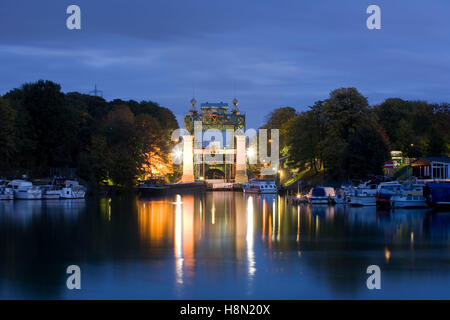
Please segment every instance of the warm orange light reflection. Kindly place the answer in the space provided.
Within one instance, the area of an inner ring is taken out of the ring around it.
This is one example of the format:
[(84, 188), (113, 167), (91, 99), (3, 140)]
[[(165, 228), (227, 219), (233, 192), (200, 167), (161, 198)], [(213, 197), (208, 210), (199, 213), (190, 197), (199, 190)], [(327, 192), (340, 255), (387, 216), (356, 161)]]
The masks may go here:
[(267, 208), (266, 201), (264, 198), (263, 203), (263, 214), (262, 231), (262, 240), (266, 239), (265, 238), (265, 232), (266, 218), (266, 214)]
[(391, 253), (387, 247), (385, 249), (385, 258), (386, 262), (389, 262), (391, 255)]
[(194, 255), (194, 195), (184, 195), (182, 199), (183, 202), (182, 207), (182, 212), (183, 216), (182, 218), (183, 224), (182, 228), (183, 236), (183, 253), (185, 268), (185, 272), (189, 272), (189, 276), (193, 275), (195, 262)]
[(253, 247), (253, 240), (254, 242), (253, 235), (254, 222), (253, 211), (253, 199), (251, 196), (248, 198), (247, 205), (247, 228), (246, 232), (247, 252), (247, 256), (248, 272), (250, 279), (254, 274), (256, 270), (255, 265), (255, 261)]
[(138, 201), (137, 207), (138, 209), (139, 231), (140, 237), (143, 240), (153, 244), (159, 244), (172, 238), (172, 227), (174, 223), (172, 214), (173, 206), (170, 202), (164, 201)]

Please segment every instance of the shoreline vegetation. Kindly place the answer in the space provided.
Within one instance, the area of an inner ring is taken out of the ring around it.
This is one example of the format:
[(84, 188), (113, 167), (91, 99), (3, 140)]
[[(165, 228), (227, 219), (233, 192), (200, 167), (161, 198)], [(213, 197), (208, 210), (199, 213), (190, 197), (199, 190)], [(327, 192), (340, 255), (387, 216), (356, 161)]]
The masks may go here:
[(137, 178), (152, 175), (159, 175), (176, 179), (177, 170), (172, 170), (169, 154), (171, 148), (170, 141), (170, 133), (179, 126), (172, 111), (151, 101), (136, 102), (132, 100), (126, 101), (116, 99), (109, 102), (100, 97), (83, 94), (77, 92), (63, 93), (60, 85), (53, 82), (40, 80), (34, 83), (26, 83), (21, 87), (12, 90), (0, 98), (0, 176), (20, 178), (24, 173), (33, 178), (37, 178), (74, 174), (89, 186), (91, 190), (99, 190), (113, 186), (118, 189), (131, 189), (135, 184)]
[[(0, 97), (0, 177), (19, 178), (25, 173), (32, 178), (50, 177), (54, 175), (75, 175), (92, 190), (131, 190), (139, 179), (165, 176), (167, 182), (177, 182), (181, 176), (181, 167), (172, 165), (170, 154), (173, 143), (170, 139), (171, 132), (179, 127), (173, 112), (153, 101), (125, 101), (118, 99), (107, 101), (101, 97), (74, 92), (62, 93), (60, 84), (41, 80), (12, 90)], [(332, 91), (326, 100), (319, 100), (305, 111), (298, 112), (292, 107), (279, 108), (270, 113), (262, 129), (280, 129), (280, 157), (285, 159), (282, 163), (278, 182), (288, 185), (300, 180), (318, 183), (346, 182), (356, 179), (364, 179), (383, 174), (383, 164), (390, 159), (390, 151), (399, 150), (407, 159), (428, 156), (448, 156), (450, 152), (450, 112), (448, 103), (432, 104), (422, 101), (407, 101), (397, 98), (389, 98), (380, 104), (370, 106), (366, 98), (354, 88), (342, 88)], [(250, 165), (249, 176), (258, 176), (261, 166)]]
[(325, 101), (320, 100), (303, 112), (296, 112), (295, 108), (285, 107), (276, 109), (269, 115), (263, 128), (280, 128), (280, 157), (286, 158), (280, 168), (279, 181), (286, 186), (297, 186), (296, 181), (308, 182), (313, 185), (326, 183), (337, 186), (357, 180), (365, 180), (384, 175), (383, 168), (385, 163), (391, 160), (391, 151), (400, 151), (404, 159), (412, 159), (423, 157), (450, 155), (450, 111), (448, 103), (432, 104), (422, 101), (407, 101), (397, 98), (389, 98), (377, 105), (370, 106), (366, 98), (354, 88), (341, 88), (332, 91)]

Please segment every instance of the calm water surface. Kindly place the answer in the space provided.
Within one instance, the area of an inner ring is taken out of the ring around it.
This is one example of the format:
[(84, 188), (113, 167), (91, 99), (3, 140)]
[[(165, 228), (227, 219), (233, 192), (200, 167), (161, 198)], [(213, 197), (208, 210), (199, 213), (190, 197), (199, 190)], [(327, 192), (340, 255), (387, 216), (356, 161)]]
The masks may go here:
[[(95, 299), (332, 299), (450, 298), (450, 213), (419, 209), (408, 209), (380, 211), (372, 207), (356, 208), (339, 205), (290, 206), (279, 196), (250, 196), (240, 193), (218, 192), (194, 195), (178, 195), (157, 199), (138, 199), (133, 197), (91, 198), (85, 200), (11, 201), (0, 201), (0, 299), (20, 298)], [(366, 288), (366, 268), (372, 264), (379, 265), (382, 271), (381, 290), (371, 291)], [(81, 267), (81, 290), (66, 290), (66, 267), (73, 264)]]

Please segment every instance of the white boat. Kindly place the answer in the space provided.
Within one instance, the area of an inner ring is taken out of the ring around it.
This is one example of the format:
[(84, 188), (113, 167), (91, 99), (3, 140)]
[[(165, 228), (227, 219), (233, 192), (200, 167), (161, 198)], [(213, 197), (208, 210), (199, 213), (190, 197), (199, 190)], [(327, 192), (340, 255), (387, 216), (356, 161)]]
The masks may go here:
[(243, 188), (244, 192), (248, 193), (267, 194), (274, 194), (278, 193), (278, 189), (277, 188), (274, 180), (258, 179), (251, 179), (249, 183), (245, 184)]
[(308, 197), (308, 201), (312, 204), (326, 204), (330, 203), (335, 196), (336, 196), (334, 188), (328, 187), (313, 187), (310, 191), (307, 197)]
[(350, 196), (350, 205), (355, 206), (375, 206), (376, 204), (376, 199), (375, 195), (368, 195), (356, 194), (358, 195), (354, 195)]
[(8, 184), (8, 182), (3, 180), (4, 181), (0, 181), (0, 200), (13, 200), (14, 198), (14, 192), (11, 185)]
[(355, 188), (350, 196), (350, 205), (355, 206), (375, 206), (376, 204), (376, 198), (377, 186), (374, 184), (370, 184), (366, 182), (359, 185)]
[(333, 200), (335, 204), (347, 204), (349, 201), (348, 196), (343, 192), (336, 192), (336, 195)]
[(53, 185), (44, 185), (40, 187), (42, 191), (42, 198), (45, 199), (60, 199), (61, 197), (61, 190), (57, 187)]
[(38, 186), (34, 186), (31, 182), (24, 180), (20, 180), (16, 179), (18, 180), (12, 180), (10, 183), (14, 192), (14, 195), (15, 199), (25, 199), (29, 200), (38, 199), (42, 199), (42, 191)]
[(60, 190), (60, 197), (63, 199), (77, 199), (77, 197), (73, 191), (74, 190), (70, 187), (65, 187)]
[(391, 202), (391, 207), (395, 208), (404, 207), (402, 208), (419, 207), (425, 207), (427, 206), (425, 197), (421, 196), (411, 195), (393, 195), (390, 200)]
[(350, 195), (351, 195), (353, 191), (353, 187), (350, 185), (342, 185), (340, 188), (336, 189), (335, 196), (333, 200), (335, 204), (346, 204), (350, 202)]
[(86, 189), (86, 188), (78, 183), (78, 181), (72, 180), (66, 180), (65, 183), (65, 187), (67, 188), (71, 188), (75, 199), (81, 199), (85, 197)]
[(212, 190), (228, 190), (232, 191), (233, 189), (233, 183), (222, 182), (210, 183), (208, 181), (208, 187)]
[(377, 205), (382, 206), (389, 206), (390, 204), (390, 199), (393, 195), (397, 194), (402, 188), (404, 186), (397, 181), (392, 181), (390, 182), (383, 182), (378, 185), (377, 190), (376, 199)]
[(408, 187), (404, 187), (396, 194), (391, 196), (390, 200), (390, 204), (392, 208), (396, 208), (403, 207), (403, 208), (410, 207), (426, 207), (426, 199), (423, 194), (423, 190), (422, 186), (418, 185)]

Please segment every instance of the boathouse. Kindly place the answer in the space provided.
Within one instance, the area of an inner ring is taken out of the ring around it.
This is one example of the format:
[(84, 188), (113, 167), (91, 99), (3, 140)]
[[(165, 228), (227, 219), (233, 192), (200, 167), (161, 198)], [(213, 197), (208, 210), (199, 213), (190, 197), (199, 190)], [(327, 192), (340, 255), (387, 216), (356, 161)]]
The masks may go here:
[(411, 163), (412, 169), (412, 175), (419, 179), (450, 179), (450, 157), (427, 157), (423, 158), (420, 158)]

